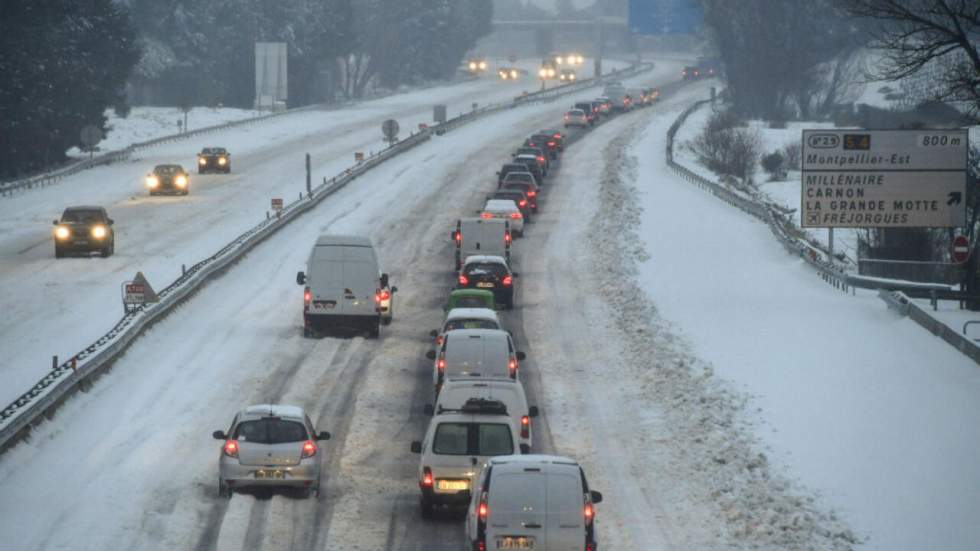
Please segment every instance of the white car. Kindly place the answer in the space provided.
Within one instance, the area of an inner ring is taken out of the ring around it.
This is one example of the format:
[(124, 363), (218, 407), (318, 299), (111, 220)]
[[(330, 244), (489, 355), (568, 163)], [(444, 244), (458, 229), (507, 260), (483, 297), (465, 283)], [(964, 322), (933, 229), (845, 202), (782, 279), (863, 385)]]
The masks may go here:
[(524, 226), (524, 220), (523, 215), (515, 203), (510, 200), (492, 199), (487, 201), (484, 207), (480, 213), (480, 217), (486, 219), (498, 218), (509, 221), (511, 230), (515, 235), (519, 237), (523, 236)]
[(466, 379), (496, 377), (518, 379), (519, 362), (526, 357), (523, 352), (517, 350), (510, 334), (503, 330), (483, 329), (458, 329), (446, 333), (442, 343), (437, 350), (429, 350), (427, 357), (434, 360), (433, 369), (433, 385), (437, 396), (445, 379)]
[(497, 377), (482, 379), (450, 379), (445, 382), (434, 407), (430, 403), (425, 406), (426, 414), (439, 415), (447, 411), (453, 411), (462, 407), (471, 399), (498, 400), (504, 404), (515, 426), (519, 427), (521, 449), (522, 453), (529, 453), (532, 445), (531, 420), (539, 415), (538, 407), (528, 405), (527, 398), (522, 384), (514, 379)]
[(471, 488), (483, 464), (493, 456), (518, 454), (520, 449), (517, 430), (506, 410), (504, 404), (498, 401), (471, 400), (455, 411), (447, 411), (432, 418), (423, 440), (412, 442), (410, 451), (421, 454), (418, 472), (418, 482), (421, 493), (421, 509), (423, 518), (431, 517), (435, 506), (446, 505), (465, 506), (470, 500)]
[(430, 334), (435, 340), (436, 346), (441, 345), (444, 339), (444, 334), (451, 330), (468, 329), (492, 329), (503, 330), (502, 326), (496, 311), (486, 308), (453, 308), (448, 312), (445, 320), (440, 328), (432, 330)]
[(573, 109), (566, 112), (564, 116), (564, 126), (567, 128), (572, 126), (581, 127), (589, 127), (589, 121), (585, 112), (580, 109)]
[(331, 438), (328, 432), (316, 432), (309, 418), (300, 407), (295, 406), (262, 404), (247, 407), (235, 416), (227, 433), (219, 430), (212, 433), (213, 438), (225, 441), (219, 455), (219, 496), (230, 497), (235, 490), (242, 487), (269, 486), (283, 486), (305, 488), (308, 494), (319, 495), (320, 485), (321, 454), (316, 442)]
[(598, 546), (595, 527), (596, 505), (602, 501), (602, 494), (589, 488), (584, 471), (576, 461), (565, 457), (542, 455), (515, 455), (492, 457), (486, 462), (472, 491), (466, 519), (467, 549), (532, 549), (536, 551), (596, 550)]

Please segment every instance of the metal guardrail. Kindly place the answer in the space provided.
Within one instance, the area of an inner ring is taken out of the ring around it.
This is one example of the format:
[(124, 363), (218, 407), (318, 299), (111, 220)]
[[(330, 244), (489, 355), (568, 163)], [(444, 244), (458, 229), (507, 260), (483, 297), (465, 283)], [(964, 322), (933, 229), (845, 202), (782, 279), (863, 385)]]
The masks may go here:
[(813, 268), (824, 281), (845, 292), (858, 288), (878, 290), (879, 295), (888, 305), (948, 342), (976, 362), (980, 364), (980, 346), (956, 332), (910, 300), (907, 295), (919, 296), (956, 291), (952, 285), (913, 282), (865, 276), (850, 273), (835, 265), (828, 260), (825, 252), (807, 241), (800, 230), (782, 211), (778, 206), (764, 200), (759, 195), (751, 196), (741, 195), (703, 177), (674, 161), (673, 156), (674, 137), (680, 127), (690, 114), (711, 100), (702, 100), (691, 105), (682, 112), (668, 130), (666, 156), (668, 166), (684, 179), (765, 222), (776, 237), (788, 252), (798, 256)]
[[(160, 302), (140, 306), (125, 315), (102, 337), (50, 371), (26, 392), (0, 411), (0, 454), (29, 435), (31, 426), (50, 416), (63, 401), (89, 384), (91, 378), (106, 370), (143, 331), (194, 293), (213, 276), (238, 261), (250, 250), (303, 213), (313, 208), (321, 201), (379, 164), (428, 140), (435, 134), (442, 134), (487, 115), (535, 101), (553, 100), (603, 81), (602, 77), (519, 97), (512, 102), (489, 106), (463, 114), (396, 143), (328, 180), (324, 178), (321, 184), (285, 207), (278, 217), (266, 219), (243, 233), (209, 257), (193, 265), (168, 286), (158, 292)], [(608, 75), (618, 78), (634, 75), (652, 68), (652, 64), (644, 64), (613, 72)]]

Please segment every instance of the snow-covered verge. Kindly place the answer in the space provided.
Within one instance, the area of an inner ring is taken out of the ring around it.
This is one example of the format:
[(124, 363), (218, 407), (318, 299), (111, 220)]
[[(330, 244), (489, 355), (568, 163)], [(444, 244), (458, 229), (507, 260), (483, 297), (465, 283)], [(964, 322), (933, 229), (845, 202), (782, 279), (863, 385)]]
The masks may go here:
[[(770, 546), (830, 548), (858, 544), (875, 549), (973, 549), (980, 536), (974, 512), (980, 509), (980, 462), (976, 462), (976, 443), (980, 437), (980, 372), (970, 360), (905, 317), (896, 317), (874, 293), (862, 291), (851, 297), (823, 284), (799, 258), (787, 255), (766, 226), (670, 174), (664, 159), (665, 133), (677, 113), (656, 118), (630, 152), (638, 161), (634, 175), (614, 189), (624, 198), (640, 197), (641, 218), (634, 236), (619, 230), (637, 263), (636, 286), (621, 293), (620, 309), (640, 309), (635, 293), (642, 289), (653, 303), (649, 314), (671, 338), (652, 350), (679, 350), (671, 362), (658, 366), (663, 381), (654, 388), (678, 402), (670, 411), (679, 427), (706, 427), (701, 449), (716, 456), (718, 467), (706, 461), (700, 467), (718, 474), (719, 500), (737, 513), (733, 521), (742, 532), (771, 534)], [(682, 383), (705, 391), (704, 399), (675, 390)], [(635, 327), (638, 316), (624, 318), (621, 327)], [(853, 536), (838, 516), (853, 528)], [(656, 341), (657, 331), (645, 337)]]

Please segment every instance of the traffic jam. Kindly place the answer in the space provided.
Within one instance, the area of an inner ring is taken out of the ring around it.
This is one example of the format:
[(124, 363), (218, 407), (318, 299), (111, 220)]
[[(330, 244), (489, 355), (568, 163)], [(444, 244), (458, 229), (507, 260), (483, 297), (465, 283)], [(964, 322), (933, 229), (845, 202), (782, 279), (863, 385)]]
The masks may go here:
[[(423, 409), (430, 418), (426, 431), (405, 450), (418, 456), (417, 482), (420, 516), (425, 519), (465, 517), (466, 540), (472, 549), (598, 549), (595, 507), (604, 496), (589, 486), (585, 471), (573, 458), (535, 453), (534, 427), (540, 410), (530, 402), (521, 375), (521, 362), (527, 358), (507, 326), (505, 312), (518, 307), (516, 290), (521, 275), (514, 269), (515, 249), (547, 205), (545, 198), (566, 146), (582, 134), (569, 134), (571, 128), (590, 129), (607, 117), (651, 104), (660, 97), (657, 88), (627, 89), (619, 82), (610, 82), (599, 99), (571, 104), (556, 127), (533, 132), (513, 150), (510, 160), (491, 176), (496, 183), (479, 212), (458, 219), (447, 233), (453, 249), (451, 272), (454, 284), (445, 300), (443, 324), (426, 334), (432, 345), (426, 356), (431, 363), (431, 400)], [(216, 470), (218, 496), (229, 499), (238, 492), (286, 487), (308, 496), (320, 497), (322, 446), (330, 437), (300, 406), (262, 403), (242, 408), (226, 428), (211, 433), (221, 443)], [(296, 274), (296, 284), (302, 287), (303, 337), (308, 338), (364, 336), (379, 339), (382, 326), (392, 323), (397, 286), (392, 285), (369, 237), (327, 234), (317, 238), (304, 269)], [(54, 232), (56, 258), (71, 252), (112, 254), (114, 247), (113, 221), (103, 207), (66, 208)], [(144, 180), (148, 194), (189, 194), (190, 174), (178, 163), (156, 165)], [(222, 147), (205, 147), (197, 157), (198, 174), (231, 172), (230, 154)]]

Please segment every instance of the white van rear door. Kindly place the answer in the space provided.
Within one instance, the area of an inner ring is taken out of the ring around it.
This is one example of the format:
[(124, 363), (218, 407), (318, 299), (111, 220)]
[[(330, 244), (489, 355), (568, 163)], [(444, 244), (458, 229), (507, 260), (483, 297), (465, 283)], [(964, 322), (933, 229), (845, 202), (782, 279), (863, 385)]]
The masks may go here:
[(580, 475), (572, 469), (557, 469), (549, 473), (547, 480), (547, 536), (549, 545), (548, 549), (554, 551), (579, 551), (584, 548), (585, 540), (584, 497), (582, 490)]
[(487, 520), (486, 541), (486, 549), (495, 551), (531, 549), (540, 550), (551, 549), (547, 537), (546, 522), (547, 492), (547, 477), (537, 468), (529, 469), (523, 472), (495, 474), (492, 479), (488, 504), (489, 515)]
[(375, 294), (378, 288), (378, 275), (376, 266), (369, 262), (348, 260), (343, 263), (343, 277), (344, 289), (343, 314), (348, 315), (376, 315)]

